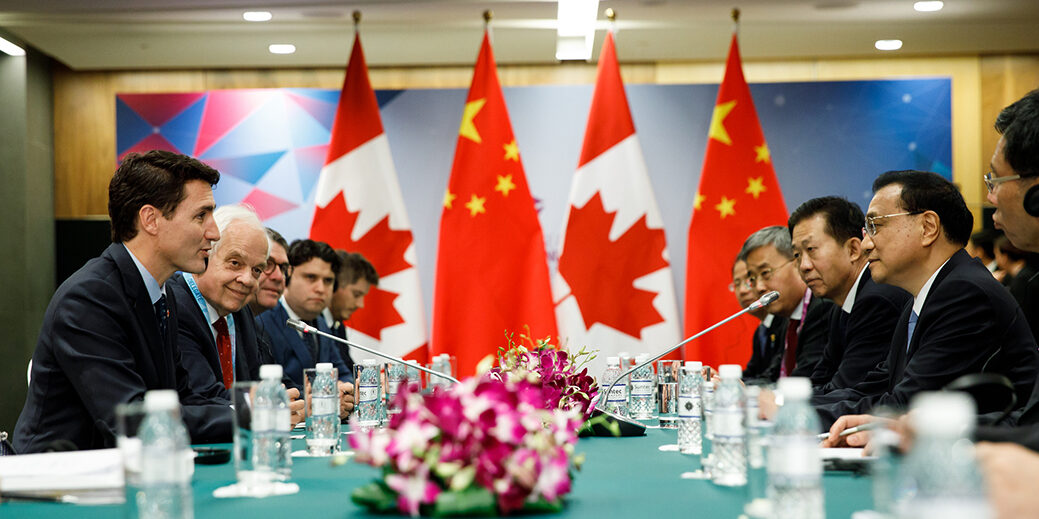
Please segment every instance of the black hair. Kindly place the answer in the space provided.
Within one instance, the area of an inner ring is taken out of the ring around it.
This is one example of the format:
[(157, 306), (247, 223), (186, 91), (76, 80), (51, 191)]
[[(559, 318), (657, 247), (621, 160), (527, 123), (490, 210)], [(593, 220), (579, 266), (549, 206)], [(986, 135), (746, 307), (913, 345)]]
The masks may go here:
[[(309, 239), (300, 239), (292, 242), (286, 251), (290, 266), (295, 267), (308, 262), (314, 258), (318, 258), (326, 262), (330, 263), (332, 272), (337, 274), (341, 267), (340, 259), (333, 248), (326, 243)], [(291, 274), (286, 280), (286, 286), (291, 282)]]
[(973, 227), (973, 216), (967, 207), (962, 195), (953, 183), (936, 173), (912, 170), (887, 171), (876, 178), (872, 186), (874, 193), (889, 185), (898, 184), (902, 187), (900, 196), (902, 208), (907, 212), (934, 211), (938, 216), (947, 240), (962, 247), (968, 243)]
[(269, 227), (266, 227), (266, 231), (269, 238), (271, 242), (276, 243), (288, 252), (289, 245), (285, 238), (277, 231)]
[(995, 242), (998, 237), (1002, 236), (1002, 233), (991, 229), (983, 229), (971, 234), (970, 241), (974, 246), (982, 249), (988, 258), (995, 258), (994, 254)]
[(849, 239), (862, 237), (862, 229), (865, 217), (859, 206), (841, 197), (827, 196), (808, 200), (800, 205), (791, 215), (788, 220), (788, 229), (792, 235), (794, 227), (801, 222), (817, 215), (821, 215), (824, 219), (826, 232), (840, 244), (846, 243)]
[(370, 284), (374, 286), (378, 285), (379, 279), (378, 275), (373, 265), (362, 255), (358, 253), (350, 253), (341, 249), (336, 249), (336, 252), (341, 262), (341, 266), (338, 272), (335, 289), (338, 290), (339, 285), (348, 285), (356, 283), (359, 279), (363, 278)]
[(1023, 177), (1030, 177), (1039, 176), (1039, 88), (1030, 92), (1001, 111), (995, 122), (995, 128), (1003, 137), (1005, 145), (1003, 150), (1004, 158), (1017, 174)]

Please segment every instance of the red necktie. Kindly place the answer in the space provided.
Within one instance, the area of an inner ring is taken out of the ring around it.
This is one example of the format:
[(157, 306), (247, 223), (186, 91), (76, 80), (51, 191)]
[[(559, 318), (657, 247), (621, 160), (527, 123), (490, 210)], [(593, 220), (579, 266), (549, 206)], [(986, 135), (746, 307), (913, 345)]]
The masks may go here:
[(795, 368), (796, 362), (796, 354), (798, 338), (798, 328), (801, 320), (791, 319), (789, 322), (786, 335), (786, 342), (781, 369), (781, 377), (789, 376)]
[(234, 376), (231, 339), (225, 318), (220, 318), (213, 323), (217, 333), (216, 340), (224, 386), (230, 390), (234, 380)]

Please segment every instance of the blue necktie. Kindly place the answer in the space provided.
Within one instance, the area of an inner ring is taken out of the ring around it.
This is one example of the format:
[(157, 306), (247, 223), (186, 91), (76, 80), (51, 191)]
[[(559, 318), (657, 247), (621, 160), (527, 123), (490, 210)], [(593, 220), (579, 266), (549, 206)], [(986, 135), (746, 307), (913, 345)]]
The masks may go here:
[(911, 314), (909, 318), (908, 325), (907, 344), (906, 349), (908, 354), (910, 344), (913, 336), (918, 318), (918, 316), (915, 311), (911, 311)]
[(166, 296), (164, 294), (153, 304), (159, 326), (160, 335), (164, 343), (167, 335), (168, 320), (169, 314)]
[(757, 343), (761, 349), (760, 353), (763, 355), (767, 355), (768, 349), (768, 339), (767, 334), (768, 328), (763, 324), (758, 326), (755, 333), (757, 341)]

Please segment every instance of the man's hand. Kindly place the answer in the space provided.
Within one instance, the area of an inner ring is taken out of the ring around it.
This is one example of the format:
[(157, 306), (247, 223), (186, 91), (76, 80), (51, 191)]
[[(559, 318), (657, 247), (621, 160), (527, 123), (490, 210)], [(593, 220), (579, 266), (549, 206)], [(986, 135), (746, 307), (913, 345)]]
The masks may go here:
[(762, 389), (759, 394), (758, 400), (759, 410), (759, 419), (763, 420), (774, 421), (778, 408), (775, 400), (775, 396), (774, 392), (768, 389)]
[(286, 389), (290, 401), (289, 405), (290, 413), (290, 423), (293, 428), (299, 423), (305, 420), (306, 413), (305, 404), (305, 400), (301, 399), (299, 390), (295, 388)]
[(350, 383), (339, 381), (338, 383), (338, 387), (340, 394), (340, 417), (346, 417), (354, 408), (354, 385)]
[(825, 448), (836, 447), (865, 447), (870, 439), (870, 431), (861, 431), (841, 438), (840, 434), (847, 429), (874, 422), (882, 419), (875, 416), (862, 414), (864, 415), (845, 415), (840, 417), (831, 427), (829, 431), (829, 436), (821, 442), (821, 446)]
[(976, 454), (985, 479), (989, 497), (999, 519), (1018, 519), (1039, 517), (1039, 495), (1035, 491), (1035, 483), (1039, 478), (1039, 454), (1018, 445), (1009, 443), (992, 443), (982, 442), (977, 445)]

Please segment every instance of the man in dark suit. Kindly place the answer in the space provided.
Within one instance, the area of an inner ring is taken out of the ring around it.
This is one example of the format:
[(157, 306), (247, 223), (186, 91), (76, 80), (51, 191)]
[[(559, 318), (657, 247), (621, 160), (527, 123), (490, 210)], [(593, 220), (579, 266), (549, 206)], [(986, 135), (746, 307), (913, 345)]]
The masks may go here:
[[(364, 307), (364, 299), (372, 287), (378, 285), (379, 279), (374, 267), (360, 253), (351, 253), (337, 248), (336, 253), (340, 259), (341, 265), (338, 272), (330, 305), (323, 312), (324, 317), (333, 334), (343, 339), (347, 339), (347, 334), (345, 322), (350, 319), (354, 312)], [(354, 366), (354, 362), (348, 345), (341, 343), (336, 343), (341, 356), (350, 371)]]
[(806, 201), (793, 212), (787, 223), (791, 231), (795, 261), (803, 279), (815, 296), (828, 298), (840, 306), (831, 316), (829, 338), (821, 359), (811, 376), (816, 395), (837, 389), (856, 386), (867, 374), (885, 360), (890, 350), (894, 328), (904, 308), (913, 298), (909, 293), (896, 286), (874, 283), (867, 267), (867, 257), (861, 246), (863, 214), (858, 206), (841, 197), (822, 197)]
[(823, 424), (832, 433), (826, 445), (838, 443), (837, 434), (861, 419), (861, 415), (879, 406), (905, 410), (911, 397), (921, 391), (939, 390), (963, 374), (989, 372), (1005, 375), (1013, 384), (1020, 403), (1028, 401), (1039, 370), (1039, 353), (1027, 322), (1018, 305), (981, 262), (969, 256), (964, 249), (972, 230), (973, 218), (955, 185), (935, 173), (912, 171), (892, 171), (879, 176), (873, 184), (875, 194), (868, 208), (863, 246), (869, 253), (870, 269), (875, 280), (901, 287), (914, 296), (913, 304), (905, 308), (896, 327), (891, 350), (885, 362), (856, 387), (841, 389), (812, 398)]
[(332, 296), (336, 273), (340, 266), (339, 258), (331, 247), (323, 242), (306, 239), (293, 242), (288, 249), (290, 272), (285, 293), (274, 308), (263, 313), (256, 320), (271, 337), (274, 357), (297, 389), (303, 388), (303, 369), (314, 368), (318, 362), (330, 362), (339, 370), (341, 415), (346, 416), (353, 408), (353, 373), (346, 365), (339, 353), (335, 341), (315, 334), (303, 334), (285, 323), (289, 319), (301, 320), (326, 333), (332, 332), (321, 315)]
[(283, 236), (274, 229), (267, 227), (266, 232), (270, 245), (268, 263), (260, 278), (257, 289), (249, 298), (248, 305), (255, 317), (275, 307), (283, 294), (290, 267), (287, 255), (288, 244)]
[[(765, 375), (765, 371), (772, 366), (774, 356), (781, 345), (782, 332), (785, 328), (786, 319), (769, 313), (766, 308), (762, 308), (748, 313), (761, 321), (754, 334), (752, 342), (752, 355), (743, 371), (742, 379), (746, 381), (762, 379)], [(745, 308), (758, 299), (757, 292), (747, 279), (747, 268), (745, 259), (738, 257), (733, 265), (732, 278), (729, 288), (736, 296), (741, 307)]]
[(768, 307), (773, 314), (787, 319), (787, 323), (776, 334), (782, 342), (776, 350), (769, 365), (762, 374), (761, 380), (772, 382), (783, 376), (810, 376), (822, 355), (829, 333), (830, 314), (836, 307), (832, 302), (812, 295), (794, 267), (794, 258), (789, 231), (785, 227), (773, 226), (757, 231), (747, 238), (738, 256), (746, 259), (748, 271), (748, 282), (756, 289), (758, 298), (771, 290), (779, 291), (780, 297)]
[(14, 433), (14, 445), (20, 453), (39, 452), (68, 441), (81, 449), (113, 447), (116, 405), (141, 400), (148, 389), (176, 389), (180, 396), (183, 417), (193, 443), (231, 441), (231, 415), (228, 402), (218, 396), (215, 385), (202, 393), (192, 392), (176, 341), (178, 330), (175, 296), (163, 286), (176, 271), (203, 272), (212, 241), (220, 238), (212, 216), (214, 206), (212, 187), (219, 179), (219, 172), (190, 157), (163, 151), (152, 151), (143, 155), (129, 154), (122, 162), (109, 184), (109, 206), (113, 244), (62, 283), (47, 308), (34, 355), (30, 387)]

